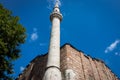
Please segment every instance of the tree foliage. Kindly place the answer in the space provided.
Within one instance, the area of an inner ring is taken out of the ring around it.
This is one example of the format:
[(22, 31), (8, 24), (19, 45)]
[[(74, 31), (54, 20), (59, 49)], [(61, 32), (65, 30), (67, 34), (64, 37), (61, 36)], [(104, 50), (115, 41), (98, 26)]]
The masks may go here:
[(25, 28), (19, 23), (19, 18), (16, 16), (12, 16), (12, 13), (8, 10), (5, 8), (0, 4), (0, 80), (12, 80), (12, 77), (9, 75), (11, 74), (15, 71), (13, 71), (13, 66), (14, 66), (12, 62), (18, 58), (20, 57), (20, 47), (19, 49), (20, 44), (24, 43), (25, 41), (26, 36), (25, 32)]

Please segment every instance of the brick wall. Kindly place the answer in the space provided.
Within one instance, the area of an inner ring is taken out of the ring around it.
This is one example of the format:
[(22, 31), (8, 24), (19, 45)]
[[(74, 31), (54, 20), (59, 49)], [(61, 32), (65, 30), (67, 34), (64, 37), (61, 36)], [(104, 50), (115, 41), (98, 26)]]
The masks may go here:
[(20, 74), (18, 78), (16, 79), (19, 80), (42, 80), (43, 76), (45, 72), (45, 69), (47, 61), (47, 55), (42, 55), (44, 56), (38, 56), (33, 60), (31, 62), (26, 68), (23, 72), (24, 73)]
[[(79, 51), (71, 46), (72, 45), (63, 45), (65, 46), (61, 47), (60, 63), (60, 67), (62, 75), (62, 80), (118, 80), (118, 79), (104, 63), (103, 61), (96, 59), (94, 59), (89, 56), (84, 55), (84, 53), (80, 51)], [(31, 61), (31, 62), (26, 68), (23, 72), (24, 73), (20, 74), (18, 78), (16, 79), (19, 80), (42, 80), (43, 76), (45, 72), (45, 69), (47, 61), (47, 54), (45, 55), (36, 57), (35, 59)]]
[[(70, 45), (65, 45), (61, 50), (61, 69), (63, 77), (63, 80), (118, 80), (118, 79), (111, 71), (104, 63), (103, 61), (96, 59), (92, 58), (89, 56), (83, 55), (85, 54), (81, 51), (79, 51), (74, 48)], [(67, 70), (72, 70), (72, 72), (69, 71), (69, 73), (66, 73)], [(74, 76), (71, 75), (74, 73)], [(73, 77), (70, 77), (71, 76)]]

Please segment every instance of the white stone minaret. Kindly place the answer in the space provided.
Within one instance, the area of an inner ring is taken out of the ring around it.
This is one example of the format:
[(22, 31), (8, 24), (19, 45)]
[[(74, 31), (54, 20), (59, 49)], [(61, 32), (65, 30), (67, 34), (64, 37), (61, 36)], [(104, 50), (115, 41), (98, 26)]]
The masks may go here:
[(58, 2), (57, 0), (54, 8), (53, 11), (50, 16), (50, 19), (52, 23), (52, 28), (51, 33), (50, 44), (49, 48), (48, 59), (46, 69), (46, 71), (44, 75), (43, 80), (62, 80), (60, 69), (60, 22), (62, 19), (62, 14), (60, 12)]

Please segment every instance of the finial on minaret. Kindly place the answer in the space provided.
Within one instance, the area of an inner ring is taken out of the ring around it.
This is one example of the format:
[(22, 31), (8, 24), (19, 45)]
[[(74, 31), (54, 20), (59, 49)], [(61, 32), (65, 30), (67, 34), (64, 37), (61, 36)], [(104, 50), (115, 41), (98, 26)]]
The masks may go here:
[(55, 4), (55, 8), (59, 8), (59, 0), (56, 0)]
[(56, 17), (60, 19), (61, 22), (62, 20), (62, 14), (60, 13), (59, 6), (59, 0), (56, 0), (55, 7), (54, 5), (53, 11), (50, 15), (50, 20), (52, 21), (54, 17)]

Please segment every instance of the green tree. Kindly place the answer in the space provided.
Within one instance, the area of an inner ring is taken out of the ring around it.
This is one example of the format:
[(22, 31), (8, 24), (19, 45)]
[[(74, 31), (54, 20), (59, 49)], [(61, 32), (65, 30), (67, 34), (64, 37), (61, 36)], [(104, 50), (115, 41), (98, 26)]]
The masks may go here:
[(13, 61), (20, 57), (20, 44), (23, 44), (25, 41), (26, 36), (25, 32), (25, 28), (19, 23), (19, 18), (16, 16), (12, 16), (12, 15), (11, 11), (10, 11), (5, 8), (0, 4), (0, 80), (11, 80), (14, 78), (10, 76), (14, 71), (13, 71), (14, 69), (13, 68), (14, 64), (13, 66)]

